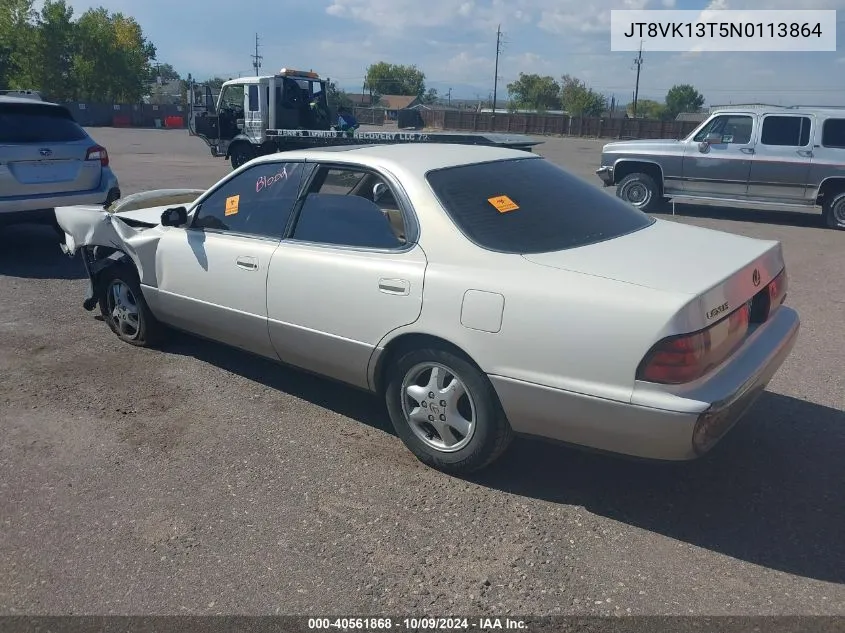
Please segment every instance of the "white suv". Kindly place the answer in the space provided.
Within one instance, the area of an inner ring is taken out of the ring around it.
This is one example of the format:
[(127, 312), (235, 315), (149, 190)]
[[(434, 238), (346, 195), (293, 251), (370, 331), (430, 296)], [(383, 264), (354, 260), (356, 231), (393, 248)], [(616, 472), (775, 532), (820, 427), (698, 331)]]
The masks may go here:
[(109, 164), (108, 150), (96, 143), (63, 106), (27, 97), (0, 96), (0, 224), (23, 222), (55, 222), (54, 207), (91, 204), (107, 206), (120, 197), (119, 183)]

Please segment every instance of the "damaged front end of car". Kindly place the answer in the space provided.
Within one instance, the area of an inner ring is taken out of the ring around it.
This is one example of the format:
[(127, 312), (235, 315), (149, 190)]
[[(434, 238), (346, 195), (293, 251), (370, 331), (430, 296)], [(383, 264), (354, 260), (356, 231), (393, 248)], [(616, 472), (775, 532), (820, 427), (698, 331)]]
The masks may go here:
[(57, 222), (66, 235), (61, 247), (63, 252), (72, 258), (79, 252), (90, 283), (82, 306), (90, 312), (97, 306), (102, 296), (100, 281), (103, 271), (114, 265), (125, 263), (132, 265), (137, 271), (141, 282), (155, 285), (155, 254), (161, 234), (161, 225), (156, 221), (166, 209), (161, 207), (135, 210), (124, 213), (114, 213), (97, 206), (58, 207), (55, 212)]

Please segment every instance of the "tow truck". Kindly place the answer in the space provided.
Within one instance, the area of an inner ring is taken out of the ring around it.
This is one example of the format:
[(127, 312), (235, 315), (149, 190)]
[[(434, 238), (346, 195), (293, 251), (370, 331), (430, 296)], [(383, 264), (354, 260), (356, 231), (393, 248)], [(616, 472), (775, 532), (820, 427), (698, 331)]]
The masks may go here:
[(529, 151), (542, 142), (525, 135), (472, 133), (431, 133), (414, 131), (380, 132), (338, 129), (337, 114), (327, 101), (329, 79), (323, 79), (316, 72), (282, 68), (277, 75), (244, 77), (224, 82), (215, 101), (211, 86), (191, 82), (187, 91), (189, 135), (200, 137), (208, 146), (213, 156), (230, 160), (233, 170), (260, 155), (319, 146), (402, 143), (442, 143), (499, 146)]

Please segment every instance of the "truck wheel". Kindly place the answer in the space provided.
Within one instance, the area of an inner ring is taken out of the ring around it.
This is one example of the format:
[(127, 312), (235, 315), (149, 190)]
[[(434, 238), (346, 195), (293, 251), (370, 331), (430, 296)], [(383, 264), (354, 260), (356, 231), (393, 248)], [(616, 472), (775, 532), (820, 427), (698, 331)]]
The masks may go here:
[(389, 377), (384, 393), (390, 418), (399, 437), (418, 459), (431, 467), (453, 474), (462, 474), (480, 470), (493, 462), (503, 453), (510, 443), (513, 433), (493, 387), (485, 375), (467, 360), (449, 351), (435, 347), (415, 350), (404, 354), (389, 368)]
[(832, 196), (829, 201), (825, 202), (823, 210), (823, 218), (827, 227), (841, 230), (845, 230), (845, 190)]
[(650, 175), (643, 173), (635, 173), (625, 176), (617, 186), (616, 195), (621, 199), (646, 213), (654, 211), (660, 206), (663, 201), (658, 185)]
[(252, 146), (245, 143), (238, 143), (230, 152), (230, 158), (233, 169), (237, 169), (254, 158), (255, 158), (257, 154)]

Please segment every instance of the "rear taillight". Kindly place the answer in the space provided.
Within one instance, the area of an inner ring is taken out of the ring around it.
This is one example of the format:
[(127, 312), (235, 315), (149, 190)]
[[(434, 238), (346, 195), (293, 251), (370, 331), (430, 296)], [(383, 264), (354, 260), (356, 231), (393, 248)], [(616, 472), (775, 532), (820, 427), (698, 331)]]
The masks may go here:
[(646, 356), (637, 371), (637, 379), (650, 382), (665, 384), (680, 384), (692, 382), (723, 362), (727, 358), (741, 345), (749, 329), (750, 311), (747, 305), (743, 306), (713, 325), (694, 333), (669, 337), (656, 344)]
[(109, 162), (108, 152), (104, 147), (98, 146), (93, 146), (88, 149), (86, 155), (86, 161), (91, 161), (98, 160), (103, 167), (108, 166)]
[(788, 278), (785, 267), (778, 276), (770, 282), (767, 288), (770, 308), (768, 313), (771, 314), (779, 306), (784, 303), (787, 294), (788, 284)]

